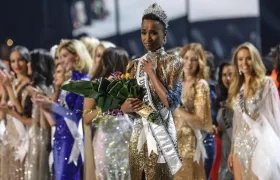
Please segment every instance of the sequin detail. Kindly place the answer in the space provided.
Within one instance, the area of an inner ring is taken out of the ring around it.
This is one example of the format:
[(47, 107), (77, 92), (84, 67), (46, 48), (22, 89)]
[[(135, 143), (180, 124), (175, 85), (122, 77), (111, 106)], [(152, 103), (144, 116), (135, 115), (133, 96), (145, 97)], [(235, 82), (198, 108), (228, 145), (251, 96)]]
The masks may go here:
[[(177, 133), (179, 153), (183, 160), (183, 165), (182, 167), (175, 176), (174, 180), (206, 180), (206, 177), (202, 159), (201, 159), (199, 164), (193, 160), (197, 144), (196, 143), (197, 141), (194, 132), (190, 126), (180, 118), (174, 118)], [(195, 115), (199, 116), (202, 121), (200, 129), (210, 129), (212, 126), (212, 122), (211, 117), (209, 88), (207, 82), (204, 80), (199, 80), (193, 85), (191, 90), (183, 86), (182, 98), (181, 96), (182, 105), (185, 109), (185, 111)]]
[[(234, 109), (236, 125), (236, 129), (234, 133), (234, 154), (239, 160), (241, 168), (241, 173), (243, 178), (246, 179), (251, 179), (255, 177), (252, 171), (251, 170), (251, 162), (257, 143), (258, 143), (256, 137), (255, 137), (250, 133), (250, 129), (251, 130), (249, 126), (245, 121), (242, 116), (243, 111), (244, 112), (249, 115), (252, 119), (257, 119), (258, 115), (259, 117), (258, 111), (260, 100), (262, 99), (262, 95), (264, 88), (260, 88), (255, 94), (254, 96), (250, 97), (245, 101), (241, 98), (237, 99), (234, 103), (233, 109), (234, 107)], [(237, 97), (240, 97), (243, 92), (243, 89), (241, 89), (240, 92)]]
[[(147, 148), (147, 144), (144, 144), (143, 148), (139, 153), (137, 148), (138, 138), (143, 127), (142, 118), (134, 118), (134, 125), (132, 134), (129, 146), (129, 159), (131, 175), (131, 179), (136, 180), (141, 180), (144, 176), (148, 180), (159, 180), (157, 179), (166, 180), (174, 179), (173, 178), (170, 172), (166, 163), (161, 164), (157, 162), (159, 156), (152, 152), (151, 156), (148, 158)], [(149, 52), (147, 55), (152, 61), (156, 66), (156, 72), (157, 76), (167, 90), (176, 92), (176, 88), (181, 86), (181, 70), (183, 63), (182, 59), (178, 56), (168, 55), (162, 48), (155, 52)], [(162, 109), (164, 106), (159, 97), (155, 94), (155, 89), (150, 81), (149, 83), (151, 92), (152, 99), (157, 109)], [(127, 70), (134, 79), (135, 77), (138, 60), (129, 63)], [(170, 106), (177, 106), (175, 99), (170, 99)], [(177, 93), (177, 98), (175, 92), (173, 96), (169, 96), (175, 98), (180, 99), (180, 95), (181, 94)], [(165, 122), (165, 126), (167, 126), (169, 122)]]

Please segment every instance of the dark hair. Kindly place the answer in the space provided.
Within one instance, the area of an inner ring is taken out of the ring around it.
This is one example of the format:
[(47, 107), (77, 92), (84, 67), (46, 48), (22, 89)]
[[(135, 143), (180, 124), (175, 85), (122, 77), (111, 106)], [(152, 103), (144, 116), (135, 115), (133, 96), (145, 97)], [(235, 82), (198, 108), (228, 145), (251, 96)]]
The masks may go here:
[[(272, 48), (269, 54), (273, 59), (273, 63), (275, 67), (275, 69), (277, 73), (277, 80), (280, 84), (280, 44), (279, 43), (276, 47)], [(279, 85), (278, 89), (280, 89), (280, 85)]]
[(269, 56), (264, 56), (266, 57), (262, 57), (263, 63), (266, 69), (266, 76), (270, 76), (274, 68), (273, 65), (273, 58)]
[(209, 68), (209, 75), (210, 79), (215, 80), (216, 80), (215, 75), (216, 71), (215, 56), (209, 51), (205, 51), (206, 61), (207, 59), (207, 65)]
[(31, 52), (31, 66), (32, 72), (31, 79), (33, 83), (34, 86), (41, 84), (41, 85), (45, 85), (48, 87), (52, 85), (53, 81), (54, 61), (50, 53), (47, 51), (43, 49), (36, 49)]
[(163, 21), (161, 20), (160, 19), (160, 18), (153, 14), (150, 13), (145, 15), (142, 17), (142, 23), (144, 19), (145, 21), (145, 19), (148, 20), (152, 20), (160, 22), (160, 25), (161, 23), (164, 29), (165, 32), (167, 30), (165, 25)]
[(109, 48), (105, 50), (101, 60), (101, 66), (103, 70), (102, 71), (100, 76), (103, 77), (107, 77), (111, 75), (112, 73), (117, 72), (125, 73), (126, 69), (126, 67), (129, 61), (129, 57), (127, 52), (124, 49), (120, 48)]
[[(31, 59), (30, 53), (29, 51), (26, 47), (22, 46), (14, 46), (16, 47), (12, 48), (11, 53), (9, 54), (11, 54), (15, 51), (17, 51), (21, 56), (23, 61), (24, 60), (27, 64)], [(9, 67), (12, 72), (11, 64), (11, 60), (9, 60)]]
[(216, 103), (217, 107), (219, 107), (219, 103), (226, 100), (228, 97), (228, 90), (224, 85), (222, 81), (222, 72), (224, 68), (224, 67), (232, 65), (228, 62), (223, 62), (219, 67), (218, 77), (217, 90), (217, 98)]

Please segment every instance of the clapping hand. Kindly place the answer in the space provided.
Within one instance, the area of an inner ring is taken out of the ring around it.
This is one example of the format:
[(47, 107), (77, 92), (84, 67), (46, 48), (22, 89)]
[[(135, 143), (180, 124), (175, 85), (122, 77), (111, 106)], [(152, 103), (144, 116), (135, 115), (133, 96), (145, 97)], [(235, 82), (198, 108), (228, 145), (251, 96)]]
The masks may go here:
[(11, 83), (13, 79), (13, 75), (5, 71), (1, 70), (0, 71), (0, 81), (2, 85), (7, 86), (11, 86)]
[(41, 108), (48, 111), (51, 109), (52, 101), (47, 97), (41, 94), (37, 94), (35, 98), (34, 96), (32, 99), (33, 103), (37, 105)]

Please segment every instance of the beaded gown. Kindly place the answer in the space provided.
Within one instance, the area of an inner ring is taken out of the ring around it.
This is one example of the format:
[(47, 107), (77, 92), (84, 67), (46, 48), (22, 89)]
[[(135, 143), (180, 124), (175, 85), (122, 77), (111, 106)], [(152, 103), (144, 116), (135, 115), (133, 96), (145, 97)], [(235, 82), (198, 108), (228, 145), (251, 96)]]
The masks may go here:
[(233, 102), (234, 115), (233, 118), (233, 141), (234, 151), (233, 153), (241, 172), (239, 175), (244, 180), (251, 180), (264, 179), (275, 180), (280, 178), (279, 166), (280, 162), (279, 156), (280, 152), (279, 148), (280, 140), (279, 141), (280, 133), (280, 103), (277, 89), (271, 78), (267, 77), (263, 79), (261, 86), (254, 95), (244, 100), (244, 90), (243, 85)]
[[(77, 146), (81, 145), (82, 141), (81, 136), (75, 136), (74, 138), (67, 122), (65, 121), (72, 121), (68, 123), (74, 122), (74, 135), (78, 135), (78, 128), (81, 121), (82, 116), (83, 112), (83, 106), (84, 98), (74, 93), (68, 92), (61, 90), (58, 100), (58, 104), (53, 107), (52, 106), (53, 116), (56, 124), (56, 128), (54, 136), (53, 152), (54, 160), (54, 176), (55, 180), (81, 180), (82, 162), (82, 158), (80, 152), (76, 156), (72, 161), (70, 157), (74, 148), (80, 149)], [(86, 74), (81, 73), (73, 70), (71, 80), (87, 80), (88, 78)], [(75, 139), (80, 139), (81, 142), (76, 142)]]
[[(158, 163), (159, 154), (158, 155), (152, 151), (149, 157), (148, 153), (147, 143), (144, 144), (142, 149), (139, 151), (137, 147), (139, 139), (140, 134), (144, 126), (141, 117), (137, 116), (130, 116), (134, 120), (134, 124), (129, 147), (129, 161), (130, 165), (131, 177), (134, 180), (140, 180), (144, 179), (149, 180), (169, 180), (173, 178), (166, 163)], [(137, 72), (139, 69), (138, 63), (141, 63), (141, 59), (146, 59), (148, 55), (156, 67), (155, 71), (159, 79), (163, 85), (167, 90), (167, 95), (169, 106), (172, 111), (176, 108), (180, 101), (181, 91), (181, 71), (183, 63), (182, 59), (180, 57), (173, 55), (168, 55), (162, 48), (154, 52), (150, 52), (141, 58), (131, 62), (128, 66), (128, 71), (131, 75), (132, 78), (137, 78)], [(162, 110), (164, 106), (156, 93), (154, 88), (150, 80), (148, 80), (148, 84), (150, 88), (152, 99), (154, 103), (158, 110)], [(168, 131), (169, 135), (173, 137), (173, 140), (177, 147), (176, 138), (176, 134), (173, 119), (171, 121), (170, 119), (164, 122), (165, 127)]]
[[(32, 113), (32, 123), (30, 127), (28, 128), (29, 142), (29, 149), (26, 156), (25, 163), (25, 180), (38, 180), (36, 179), (45, 180), (50, 180), (51, 176), (48, 160), (50, 151), (50, 145), (51, 141), (50, 128), (45, 119), (43, 113), (37, 105), (33, 104)], [(40, 89), (40, 91), (46, 93), (48, 97), (51, 93), (51, 88), (48, 88), (44, 86), (38, 86), (37, 89)]]
[[(179, 153), (183, 160), (183, 165), (182, 167), (175, 176), (175, 180), (206, 180), (206, 176), (202, 159), (202, 157), (200, 158), (199, 163), (196, 161), (194, 161), (195, 152), (198, 145), (196, 136), (191, 126), (185, 122), (180, 118), (175, 118), (175, 124), (177, 133)], [(182, 96), (181, 100), (183, 106), (186, 111), (197, 116), (201, 119), (201, 127), (197, 128), (200, 130), (203, 130), (207, 132), (211, 132), (212, 128), (212, 121), (211, 114), (209, 88), (208, 83), (202, 79), (197, 81), (193, 84), (192, 89), (186, 89), (183, 84)]]
[(117, 179), (122, 180), (130, 180), (129, 159), (129, 150), (128, 146), (131, 135), (133, 124), (129, 118), (125, 116), (119, 109), (114, 109), (104, 113), (93, 120), (98, 123), (96, 131), (94, 135), (93, 143), (94, 155), (94, 159), (96, 170), (96, 176), (98, 180), (108, 179), (109, 180), (113, 180)]
[[(2, 158), (1, 165), (1, 170), (0, 179), (6, 180), (15, 179), (24, 179), (25, 175), (25, 158), (28, 151), (28, 136), (26, 128), (22, 122), (15, 118), (7, 114), (7, 121), (6, 130), (3, 139), (3, 143), (4, 147), (1, 153)], [(27, 118), (31, 118), (32, 110), (32, 106), (31, 97), (26, 95), (25, 89), (28, 85), (28, 83), (20, 86), (15, 94), (17, 97), (23, 108), (23, 116)]]

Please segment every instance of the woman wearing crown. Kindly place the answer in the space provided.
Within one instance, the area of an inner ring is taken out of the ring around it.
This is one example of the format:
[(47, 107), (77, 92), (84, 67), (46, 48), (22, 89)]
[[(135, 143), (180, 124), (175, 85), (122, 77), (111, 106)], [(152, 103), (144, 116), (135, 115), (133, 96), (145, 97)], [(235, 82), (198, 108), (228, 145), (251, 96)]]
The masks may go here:
[(141, 35), (142, 43), (149, 52), (138, 59), (133, 61), (129, 64), (127, 69), (133, 78), (136, 78), (139, 84), (146, 90), (146, 94), (142, 101), (134, 98), (130, 98), (125, 101), (121, 108), (124, 113), (128, 114), (130, 118), (134, 119), (134, 125), (130, 143), (130, 164), (131, 178), (134, 180), (158, 180), (173, 179), (173, 175), (179, 170), (182, 164), (177, 152), (176, 133), (173, 121), (172, 113), (179, 103), (181, 94), (181, 71), (183, 63), (182, 59), (178, 56), (174, 55), (168, 55), (165, 51), (163, 47), (166, 41), (166, 36), (168, 24), (166, 15), (159, 5), (155, 3), (146, 9), (142, 18), (141, 31)]

